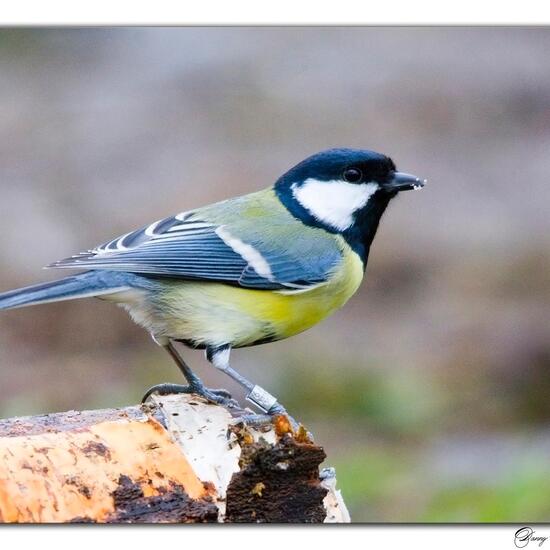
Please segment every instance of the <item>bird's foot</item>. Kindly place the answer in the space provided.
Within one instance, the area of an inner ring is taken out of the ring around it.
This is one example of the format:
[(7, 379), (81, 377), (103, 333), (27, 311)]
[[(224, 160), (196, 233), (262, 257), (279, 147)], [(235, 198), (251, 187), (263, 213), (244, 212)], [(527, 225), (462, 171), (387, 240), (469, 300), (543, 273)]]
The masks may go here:
[(233, 424), (238, 425), (242, 425), (252, 427), (261, 431), (264, 429), (271, 429), (275, 428), (277, 432), (286, 433), (298, 434), (302, 426), (291, 416), (286, 413), (287, 412), (272, 415), (270, 414), (240, 414), (234, 418)]
[(211, 389), (204, 387), (196, 388), (191, 392), (199, 395), (212, 403), (220, 405), (225, 407), (229, 409), (241, 409), (241, 407), (237, 400), (233, 399), (228, 391), (223, 389)]
[(201, 384), (191, 385), (183, 385), (167, 383), (152, 386), (145, 394), (142, 399), (143, 404), (152, 394), (162, 395), (166, 395), (182, 393), (189, 394), (196, 394), (204, 398), (210, 402), (224, 406), (233, 409), (241, 408), (238, 402), (232, 398), (231, 394), (227, 390), (221, 389), (210, 389)]
[(243, 414), (235, 418), (236, 423), (240, 423), (257, 428), (272, 426), (278, 422), (278, 418), (283, 417), (287, 419), (290, 426), (290, 431), (297, 433), (300, 428), (300, 424), (288, 414), (287, 410), (270, 394), (258, 386), (255, 386), (253, 391), (248, 394), (246, 399), (266, 412), (262, 414)]
[(161, 383), (153, 386), (149, 388), (142, 398), (141, 401), (142, 405), (144, 403), (154, 394), (161, 396), (169, 395), (172, 394), (185, 393), (189, 394), (192, 393), (192, 388), (188, 385), (183, 385), (168, 383)]
[(257, 407), (262, 410), (264, 414), (249, 414), (240, 416), (239, 420), (249, 425), (259, 426), (272, 424), (277, 417), (282, 415), (288, 418), (292, 430), (295, 431), (299, 428), (299, 424), (291, 417), (283, 406), (278, 402), (277, 398), (258, 385), (254, 385), (246, 397), (247, 400)]

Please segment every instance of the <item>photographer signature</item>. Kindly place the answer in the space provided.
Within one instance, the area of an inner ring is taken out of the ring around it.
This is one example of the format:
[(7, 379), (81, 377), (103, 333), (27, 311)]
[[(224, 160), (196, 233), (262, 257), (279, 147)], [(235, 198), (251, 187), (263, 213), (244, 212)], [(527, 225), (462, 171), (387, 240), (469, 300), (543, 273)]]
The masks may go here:
[(536, 536), (534, 530), (530, 527), (522, 527), (515, 532), (515, 536), (514, 540), (515, 546), (519, 548), (523, 548), (527, 546), (530, 542), (537, 543), (540, 548), (548, 538), (547, 536)]

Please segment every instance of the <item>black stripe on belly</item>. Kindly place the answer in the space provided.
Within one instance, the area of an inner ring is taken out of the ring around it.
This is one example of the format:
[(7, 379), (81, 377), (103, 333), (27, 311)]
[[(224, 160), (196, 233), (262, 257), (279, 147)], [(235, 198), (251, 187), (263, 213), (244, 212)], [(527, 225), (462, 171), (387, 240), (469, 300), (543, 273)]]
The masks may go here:
[[(279, 340), (276, 334), (273, 333), (247, 344), (239, 345), (234, 345), (228, 344), (234, 349), (256, 346), (268, 343), (271, 343)], [(203, 350), (210, 346), (206, 343), (202, 342), (196, 342), (192, 340), (188, 339), (176, 339), (175, 341), (183, 344), (189, 348), (199, 350)]]

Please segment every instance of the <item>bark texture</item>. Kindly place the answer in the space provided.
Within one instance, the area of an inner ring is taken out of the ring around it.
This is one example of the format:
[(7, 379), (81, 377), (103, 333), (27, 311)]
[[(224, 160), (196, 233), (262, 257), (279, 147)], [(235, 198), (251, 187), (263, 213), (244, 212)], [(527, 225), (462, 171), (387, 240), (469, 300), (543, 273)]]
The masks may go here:
[(96, 411), (73, 411), (40, 416), (0, 420), (0, 521), (27, 523), (120, 523), (281, 522), (308, 523), (349, 521), (349, 516), (335, 484), (333, 471), (318, 469), (325, 457), (323, 449), (309, 440), (304, 429), (294, 434), (283, 416), (268, 431), (252, 429), (237, 423), (231, 413), (222, 407), (207, 403), (196, 395), (154, 397), (147, 405)]

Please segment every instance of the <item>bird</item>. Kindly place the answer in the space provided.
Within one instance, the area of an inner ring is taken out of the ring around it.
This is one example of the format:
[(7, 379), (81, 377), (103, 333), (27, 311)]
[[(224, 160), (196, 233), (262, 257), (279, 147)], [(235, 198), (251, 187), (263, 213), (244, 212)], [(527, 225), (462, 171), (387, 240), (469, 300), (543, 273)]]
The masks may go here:
[(204, 350), (209, 363), (244, 387), (247, 399), (268, 419), (287, 410), (269, 391), (241, 376), (230, 362), (230, 350), (282, 340), (307, 330), (343, 306), (358, 289), (364, 276), (371, 246), (381, 219), (390, 201), (403, 191), (423, 188), (427, 180), (399, 171), (390, 157), (367, 149), (335, 148), (313, 154), (290, 169), (267, 188), (164, 218), (86, 251), (50, 264), (49, 268), (78, 270), (78, 274), (0, 294), (0, 310), (72, 299), (94, 297), (119, 305), (172, 356), (187, 381), (187, 385), (159, 384), (147, 391), (144, 400), (154, 394), (195, 393), (214, 403), (238, 406), (227, 391), (207, 388), (185, 361), (179, 349), (179, 342), (191, 348)]

